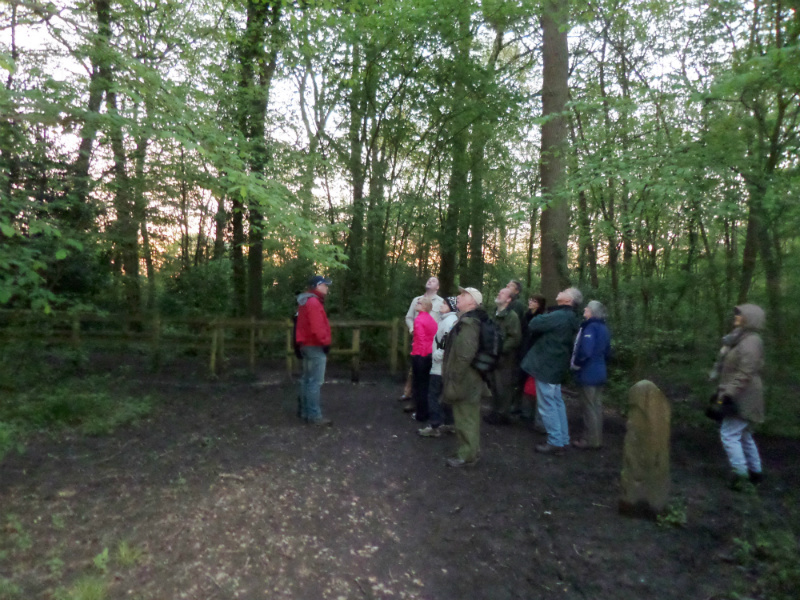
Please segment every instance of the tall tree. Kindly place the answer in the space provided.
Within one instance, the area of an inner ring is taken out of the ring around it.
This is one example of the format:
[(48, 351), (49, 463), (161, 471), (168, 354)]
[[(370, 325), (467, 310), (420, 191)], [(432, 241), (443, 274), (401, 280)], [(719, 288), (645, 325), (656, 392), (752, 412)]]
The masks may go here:
[(569, 234), (569, 201), (565, 194), (566, 166), (566, 154), (568, 150), (568, 123), (566, 109), (569, 91), (568, 38), (569, 1), (545, 0), (541, 20), (543, 40), (542, 45), (543, 68), (542, 89), (542, 116), (544, 120), (542, 127), (541, 173), (542, 193), (548, 204), (542, 212), (540, 229), (541, 233), (541, 255), (542, 293), (552, 302), (559, 290), (568, 285), (567, 249)]

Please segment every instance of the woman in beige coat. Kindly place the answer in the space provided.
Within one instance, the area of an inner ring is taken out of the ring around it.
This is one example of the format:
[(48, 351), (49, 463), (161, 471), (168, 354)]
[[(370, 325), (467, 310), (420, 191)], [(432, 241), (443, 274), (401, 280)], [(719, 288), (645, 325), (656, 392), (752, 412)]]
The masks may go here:
[(762, 476), (762, 467), (759, 453), (752, 434), (752, 425), (764, 421), (764, 405), (761, 372), (764, 362), (763, 342), (758, 332), (764, 328), (765, 314), (761, 308), (751, 303), (735, 307), (734, 331), (724, 338), (718, 365), (719, 375), (718, 396), (725, 404), (732, 405), (734, 414), (724, 417), (721, 426), (721, 440), (733, 472), (732, 487), (738, 488), (746, 479), (758, 484)]

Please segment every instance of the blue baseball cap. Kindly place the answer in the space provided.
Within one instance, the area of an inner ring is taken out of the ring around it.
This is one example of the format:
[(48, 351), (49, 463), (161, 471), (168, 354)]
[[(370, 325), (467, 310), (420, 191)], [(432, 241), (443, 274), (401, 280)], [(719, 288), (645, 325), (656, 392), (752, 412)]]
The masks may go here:
[(308, 284), (309, 289), (315, 288), (321, 284), (332, 285), (332, 280), (323, 276), (319, 275), (314, 275), (316, 276), (311, 277)]

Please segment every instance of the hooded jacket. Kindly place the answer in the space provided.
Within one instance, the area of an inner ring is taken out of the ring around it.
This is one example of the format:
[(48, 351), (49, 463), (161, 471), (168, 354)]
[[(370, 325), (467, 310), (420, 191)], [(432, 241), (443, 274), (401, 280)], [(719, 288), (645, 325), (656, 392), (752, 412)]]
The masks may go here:
[(326, 312), (324, 308), (324, 297), (315, 290), (311, 290), (297, 295), (298, 311), (296, 337), (297, 346), (317, 346), (321, 347), (330, 346), (331, 342), (331, 330)]
[(737, 409), (738, 416), (746, 420), (759, 423), (764, 421), (763, 385), (760, 374), (764, 363), (764, 352), (762, 339), (758, 332), (763, 329), (765, 322), (765, 312), (759, 307), (752, 304), (745, 304), (736, 307), (741, 317), (740, 331), (734, 331), (732, 346), (723, 359), (721, 367), (718, 394), (732, 399)]

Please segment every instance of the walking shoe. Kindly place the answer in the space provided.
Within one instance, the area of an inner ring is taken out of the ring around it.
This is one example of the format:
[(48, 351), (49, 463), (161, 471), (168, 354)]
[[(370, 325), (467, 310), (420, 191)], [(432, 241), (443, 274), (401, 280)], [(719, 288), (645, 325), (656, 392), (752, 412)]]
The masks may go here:
[(328, 426), (332, 426), (333, 424), (332, 420), (323, 418), (315, 421), (308, 421), (309, 424), (315, 426), (323, 427)]
[(403, 411), (407, 413), (414, 412), (415, 410), (415, 404), (411, 402), (409, 402), (403, 406)]
[(417, 432), (419, 436), (426, 437), (440, 437), (441, 435), (440, 428), (435, 428), (431, 426), (427, 426), (427, 427), (419, 429)]
[(508, 416), (497, 412), (491, 412), (482, 418), (484, 422), (491, 425), (507, 425), (511, 423), (511, 421)]
[(763, 472), (748, 471), (749, 481), (755, 485), (759, 485), (763, 480)]
[(466, 461), (457, 457), (446, 459), (446, 464), (449, 466), (454, 468), (471, 467), (476, 465), (479, 459), (477, 458), (471, 461)]
[(403, 395), (398, 398), (398, 401), (403, 402), (408, 402), (412, 400), (412, 398), (404, 395)]
[(555, 446), (548, 443), (537, 445), (535, 447), (535, 451), (541, 453), (546, 454), (559, 455), (563, 455), (565, 448), (562, 446)]
[(437, 429), (439, 429), (441, 433), (454, 434), (456, 430), (454, 425), (443, 424)]

